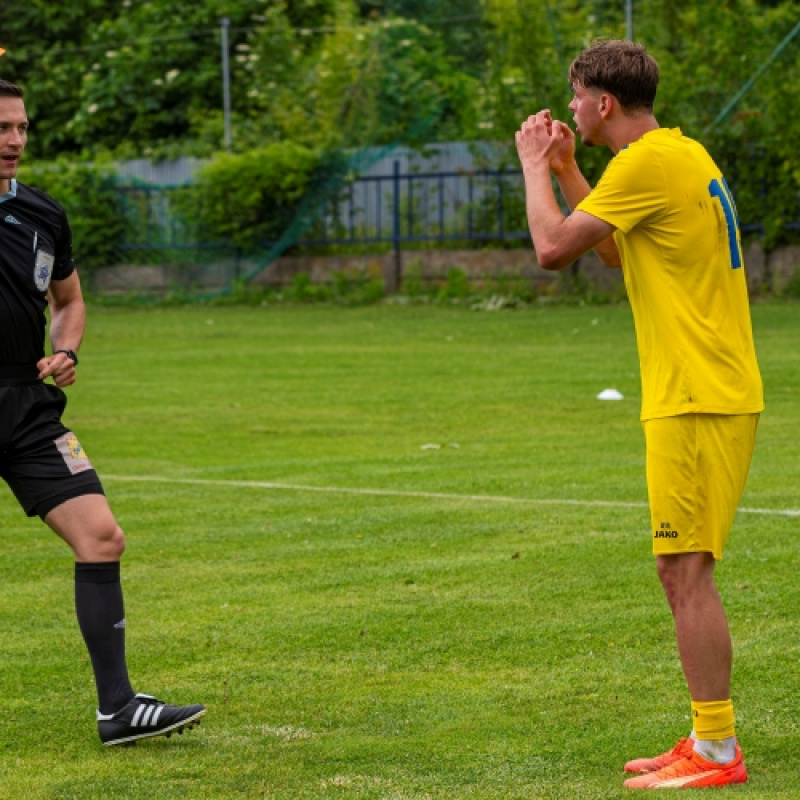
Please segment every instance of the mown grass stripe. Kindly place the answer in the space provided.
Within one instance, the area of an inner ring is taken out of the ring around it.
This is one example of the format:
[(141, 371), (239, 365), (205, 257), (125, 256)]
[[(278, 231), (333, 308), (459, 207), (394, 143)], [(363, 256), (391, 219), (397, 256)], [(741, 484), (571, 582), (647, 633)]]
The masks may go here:
[[(189, 485), (207, 485), (237, 488), (256, 488), (274, 490), (395, 497), (400, 497), (462, 501), (551, 505), (568, 505), (585, 507), (648, 508), (645, 502), (634, 502), (565, 498), (522, 498), (499, 495), (483, 495), (351, 487), (318, 486), (261, 481), (237, 480), (176, 478), (164, 476), (134, 476), (104, 475), (104, 480), (140, 482), (171, 483)], [(800, 509), (770, 509), (741, 507), (737, 511), (750, 514), (795, 517), (800, 516)]]

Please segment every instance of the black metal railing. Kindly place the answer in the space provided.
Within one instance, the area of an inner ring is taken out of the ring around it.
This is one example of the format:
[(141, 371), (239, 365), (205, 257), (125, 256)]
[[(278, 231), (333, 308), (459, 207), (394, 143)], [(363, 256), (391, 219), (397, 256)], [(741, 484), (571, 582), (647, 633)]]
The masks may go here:
[[(406, 247), (423, 243), (446, 243), (471, 247), (503, 241), (526, 241), (529, 235), (525, 211), (524, 186), (519, 169), (458, 170), (426, 173), (400, 172), (400, 161), (395, 161), (391, 174), (362, 175), (346, 183), (331, 200), (321, 205), (311, 222), (298, 227), (297, 235), (290, 238), (289, 246), (309, 247), (383, 245), (397, 252)], [(175, 188), (119, 185), (127, 220), (127, 234), (121, 250), (127, 263), (135, 263), (147, 252), (149, 264), (156, 254), (185, 262), (187, 258), (203, 259), (205, 253), (237, 253), (236, 248), (226, 243), (202, 241), (191, 227), (183, 223), (171, 209), (170, 197)], [(763, 234), (763, 225), (758, 221), (740, 220), (743, 233)], [(800, 220), (784, 223), (786, 230), (800, 230)], [(265, 255), (275, 243), (265, 241), (258, 250)]]

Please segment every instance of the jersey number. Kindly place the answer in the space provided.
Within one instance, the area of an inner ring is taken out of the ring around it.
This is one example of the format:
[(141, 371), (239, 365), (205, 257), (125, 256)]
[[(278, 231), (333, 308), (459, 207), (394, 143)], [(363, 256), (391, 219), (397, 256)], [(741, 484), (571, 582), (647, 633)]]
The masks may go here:
[(739, 232), (738, 217), (728, 185), (723, 176), (721, 185), (718, 179), (712, 179), (708, 187), (711, 196), (719, 199), (725, 215), (731, 259), (733, 269), (741, 267), (741, 260), (739, 244)]

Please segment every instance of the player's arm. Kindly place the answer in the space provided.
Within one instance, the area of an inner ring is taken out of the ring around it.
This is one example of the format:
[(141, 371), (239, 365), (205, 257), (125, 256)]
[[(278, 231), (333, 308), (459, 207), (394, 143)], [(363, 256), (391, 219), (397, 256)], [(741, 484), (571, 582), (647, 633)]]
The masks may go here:
[(86, 320), (86, 309), (77, 272), (73, 271), (66, 279), (51, 282), (48, 293), (48, 299), (50, 311), (50, 333), (53, 355), (42, 359), (38, 363), (40, 380), (52, 376), (57, 386), (62, 387), (75, 383), (75, 363), (65, 352), (56, 352), (66, 350), (77, 353), (84, 335)]
[(575, 142), (567, 126), (552, 121), (548, 111), (543, 111), (528, 118), (516, 135), (516, 144), (522, 166), (526, 190), (526, 209), (529, 226), (540, 267), (551, 270), (563, 269), (588, 250), (596, 248), (602, 261), (609, 266), (619, 266), (619, 254), (611, 236), (615, 227), (600, 219), (579, 211), (566, 216), (562, 213), (556, 201), (550, 178), (551, 169), (562, 176), (565, 199), (572, 208), (588, 194), (590, 189), (572, 156)]
[[(591, 188), (574, 159), (568, 162), (558, 171), (553, 171), (559, 185), (560, 190), (569, 207), (573, 211), (581, 201), (589, 195)], [(613, 236), (610, 235), (594, 246), (594, 251), (606, 267), (615, 268), (621, 267), (621, 259)]]

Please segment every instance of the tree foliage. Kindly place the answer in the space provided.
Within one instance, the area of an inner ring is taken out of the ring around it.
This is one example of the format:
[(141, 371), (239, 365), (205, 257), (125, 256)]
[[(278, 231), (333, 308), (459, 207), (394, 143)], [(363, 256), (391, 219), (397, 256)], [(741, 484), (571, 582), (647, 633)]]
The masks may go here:
[[(742, 218), (762, 225), (768, 248), (789, 240), (783, 223), (800, 219), (800, 160), (793, 142), (800, 133), (800, 36), (800, 4), (794, 0), (770, 2), (742, 0), (636, 0), (634, 7), (634, 39), (646, 46), (660, 64), (661, 78), (655, 113), (661, 125), (680, 128), (687, 134), (704, 142), (733, 184)], [(610, 4), (601, 0), (565, 0), (557, 6), (547, 0), (485, 0), (486, 12), (492, 22), (493, 43), (490, 78), (482, 94), (486, 122), (501, 140), (510, 140), (516, 125), (528, 112), (548, 105), (560, 118), (571, 121), (565, 106), (570, 94), (564, 78), (571, 57), (595, 38), (625, 38), (626, 31), (621, 2), (613, 13)], [(595, 180), (608, 159), (608, 153), (583, 149), (579, 155), (589, 176)], [(733, 103), (746, 87), (752, 87)]]
[[(420, 138), (461, 137), (463, 127), (469, 129), (475, 65), (464, 71), (458, 67), (470, 50), (458, 44), (464, 37), (443, 35), (443, 23), (432, 29), (410, 17), (370, 13), (351, 0), (203, 0), (178, 6), (161, 0), (147, 2), (79, 0), (68, 11), (38, 2), (3, 26), (2, 43), (9, 53), (0, 64), (0, 75), (24, 85), (30, 115), (37, 124), (30, 146), (33, 154), (48, 159), (64, 153), (107, 151), (118, 157), (148, 156), (209, 155), (221, 148), (223, 136), (222, 18), (228, 18), (230, 79), (235, 149), (242, 150), (287, 138), (319, 147), (354, 146)], [(448, 51), (447, 42), (455, 42), (456, 56)]]
[[(232, 113), (233, 150), (240, 153), (287, 140), (317, 153), (394, 143), (413, 144), (428, 141), (489, 139), (508, 143), (508, 160), (514, 164), (513, 133), (527, 115), (545, 106), (569, 122), (567, 68), (575, 54), (597, 37), (625, 37), (624, 4), (597, 0), (318, 0), (201, 0), (177, 4), (163, 0), (75, 0), (67, 5), (31, 0), (2, 15), (0, 76), (23, 84), (32, 124), (30, 154), (45, 159), (76, 155), (157, 158), (191, 155), (211, 157), (224, 149), (221, 19), (228, 18)], [(705, 142), (730, 178), (745, 217), (762, 222), (770, 245), (785, 240), (784, 221), (799, 218), (800, 159), (793, 144), (800, 136), (800, 33), (788, 40), (800, 17), (800, 0), (634, 0), (634, 39), (646, 45), (660, 63), (662, 78), (656, 110), (661, 125), (676, 126)], [(582, 149), (579, 156), (590, 179), (595, 180), (609, 158), (606, 152)]]

